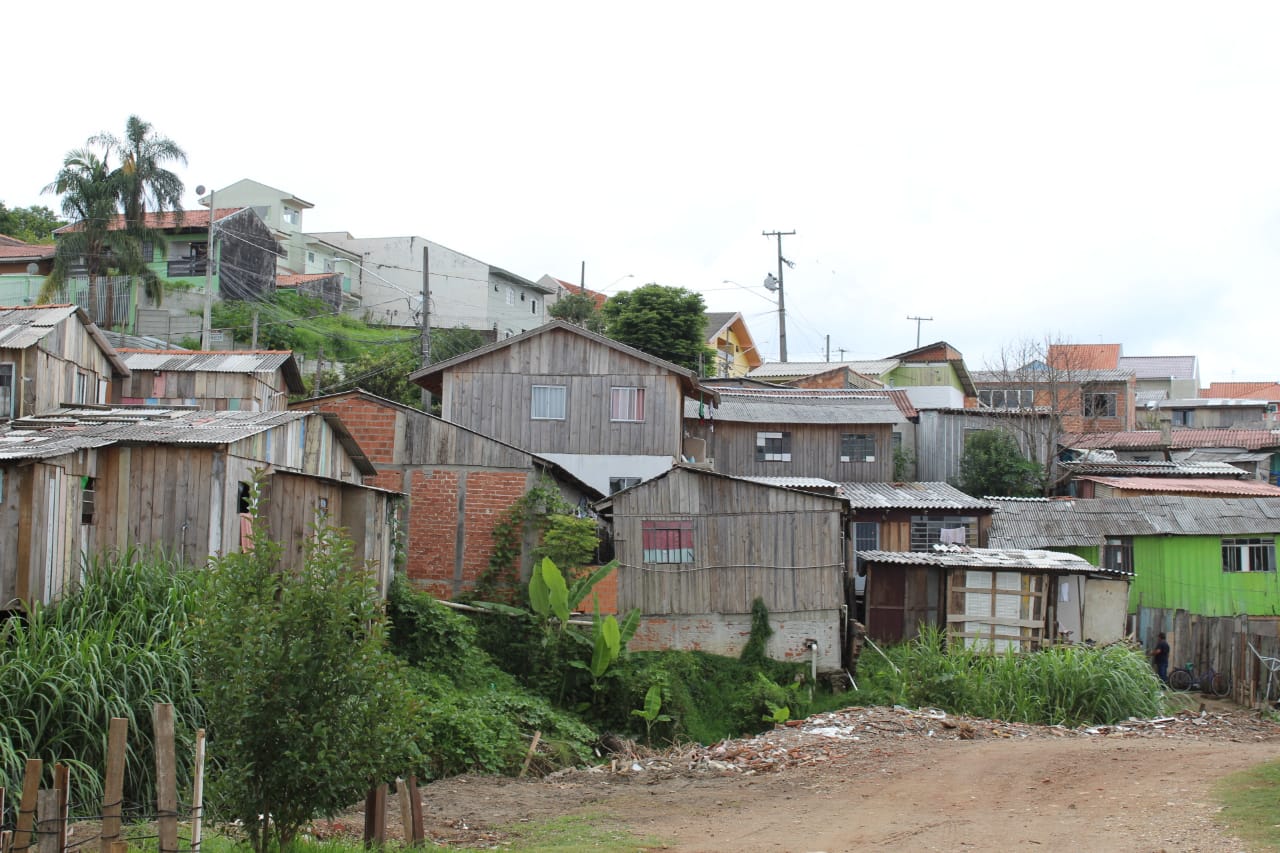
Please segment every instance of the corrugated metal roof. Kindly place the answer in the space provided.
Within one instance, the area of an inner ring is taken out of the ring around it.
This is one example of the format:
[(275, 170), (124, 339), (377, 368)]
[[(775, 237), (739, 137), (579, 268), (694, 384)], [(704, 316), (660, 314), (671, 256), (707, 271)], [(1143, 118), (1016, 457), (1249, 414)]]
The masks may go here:
[(1175, 449), (1218, 448), (1237, 448), (1251, 450), (1280, 447), (1280, 431), (1260, 429), (1173, 429), (1167, 442), (1158, 430), (1135, 430), (1120, 432), (1063, 433), (1058, 440), (1060, 446), (1072, 448), (1156, 449), (1167, 447)]
[(778, 377), (790, 378), (816, 375), (844, 367), (873, 377), (878, 377), (896, 367), (900, 362), (896, 359), (877, 359), (871, 360), (828, 362), (778, 362), (766, 363), (751, 371), (748, 375), (755, 378)]
[(1230, 535), (1280, 533), (1280, 498), (1260, 497), (1231, 497), (1209, 498), (1162, 495), (1149, 495), (1137, 497), (1034, 501), (993, 500), (997, 507), (987, 543), (994, 547), (1034, 548), (1100, 545), (1109, 536), (1175, 535)]
[(223, 372), (234, 373), (273, 372), (281, 368), (293, 356), (291, 351), (258, 351), (198, 352), (163, 350), (138, 350), (124, 349), (119, 352), (130, 370)]
[(1196, 356), (1119, 356), (1116, 367), (1133, 370), (1137, 379), (1193, 379), (1197, 378)]
[(59, 324), (76, 313), (77, 309), (75, 305), (53, 305), (49, 306), (34, 306), (0, 307), (0, 348), (17, 349), (25, 349), (36, 344), (47, 335)]
[[(720, 404), (714, 411), (714, 420), (753, 423), (872, 424), (893, 424), (903, 419), (904, 415), (896, 401), (886, 391), (850, 390), (822, 391), (802, 389), (720, 389)], [(685, 418), (699, 418), (699, 401), (685, 400)]]
[(835, 491), (839, 489), (840, 484), (820, 478), (812, 477), (788, 476), (742, 476), (741, 479), (772, 486), (799, 489), (819, 489)]
[(1087, 475), (1079, 478), (1115, 488), (1136, 491), (1179, 492), (1193, 492), (1209, 494), (1238, 495), (1251, 495), (1267, 497), (1280, 497), (1280, 488), (1264, 481), (1199, 477), (1095, 476)]
[(1009, 371), (972, 371), (973, 382), (980, 385), (1017, 386), (1033, 386), (1041, 382), (1062, 385), (1095, 382), (1124, 382), (1134, 377), (1134, 371), (1123, 369), (1087, 369), (1054, 371), (1050, 370), (1038, 371), (1031, 369), (1016, 369)]
[[(1150, 477), (1167, 476), (1190, 477), (1209, 477), (1213, 476), (1237, 478), (1247, 477), (1247, 472), (1224, 461), (1131, 461), (1086, 459), (1082, 461), (1061, 462), (1062, 469), (1074, 475), (1127, 476)], [(1105, 450), (1096, 453), (1113, 453)]]
[(892, 483), (876, 482), (872, 483), (842, 483), (838, 494), (855, 509), (928, 509), (991, 510), (997, 506), (993, 502), (972, 497), (947, 483), (939, 482), (902, 482)]
[(935, 546), (933, 550), (925, 552), (907, 552), (875, 551), (859, 552), (859, 557), (868, 563), (899, 565), (934, 566), (949, 568), (976, 568), (996, 571), (1022, 569), (1075, 573), (1129, 574), (1094, 566), (1081, 557), (1068, 553), (1040, 550), (1006, 549), (981, 549), (950, 545), (952, 546)]

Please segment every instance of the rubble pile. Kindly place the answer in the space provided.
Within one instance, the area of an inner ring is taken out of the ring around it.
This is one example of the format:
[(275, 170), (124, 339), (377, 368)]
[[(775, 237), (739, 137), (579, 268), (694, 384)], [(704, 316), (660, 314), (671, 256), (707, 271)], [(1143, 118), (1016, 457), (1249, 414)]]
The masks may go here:
[(1107, 737), (1156, 737), (1239, 740), (1262, 740), (1280, 737), (1280, 725), (1257, 713), (1243, 710), (1220, 712), (1186, 710), (1170, 716), (1145, 720), (1131, 719), (1120, 724), (1074, 728), (1025, 724), (952, 715), (937, 709), (912, 709), (899, 707), (853, 707), (789, 722), (751, 738), (725, 741), (712, 745), (678, 745), (658, 752), (630, 742), (623, 742), (609, 764), (584, 770), (561, 771), (560, 775), (590, 773), (650, 776), (655, 779), (689, 775), (749, 775), (817, 765), (836, 759), (850, 757), (872, 750), (881, 752), (894, 744), (913, 739), (966, 740), (1001, 738)]

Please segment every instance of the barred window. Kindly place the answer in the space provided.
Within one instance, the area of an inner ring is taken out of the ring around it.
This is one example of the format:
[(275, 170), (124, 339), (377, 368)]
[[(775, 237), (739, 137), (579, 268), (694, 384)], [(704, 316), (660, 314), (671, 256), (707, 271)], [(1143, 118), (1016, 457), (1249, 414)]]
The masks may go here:
[(876, 458), (876, 447), (875, 436), (871, 434), (842, 434), (840, 442), (840, 462), (874, 462)]
[(791, 462), (791, 432), (756, 432), (756, 461), (772, 461)]
[(947, 516), (935, 518), (926, 516), (913, 516), (911, 522), (910, 551), (928, 551), (936, 544), (951, 543), (976, 547), (978, 543), (978, 519), (972, 516)]
[(1223, 572), (1276, 572), (1274, 538), (1257, 538), (1222, 538)]

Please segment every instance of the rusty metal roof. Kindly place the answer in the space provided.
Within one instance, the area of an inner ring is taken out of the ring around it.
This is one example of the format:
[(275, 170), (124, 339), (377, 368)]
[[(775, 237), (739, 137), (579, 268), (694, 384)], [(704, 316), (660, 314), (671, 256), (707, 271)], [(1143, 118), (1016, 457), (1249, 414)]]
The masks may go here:
[(987, 510), (992, 510), (997, 506), (990, 501), (974, 498), (945, 482), (875, 482), (871, 483), (844, 483), (840, 485), (839, 495), (848, 501), (852, 508), (857, 509)]
[(1172, 492), (1190, 492), (1226, 495), (1280, 497), (1280, 488), (1269, 483), (1257, 480), (1228, 479), (1211, 477), (1160, 477), (1138, 476), (1106, 476), (1086, 475), (1078, 478), (1114, 488), (1137, 491)]
[(988, 543), (994, 547), (1034, 548), (1101, 545), (1107, 537), (1157, 535), (1230, 535), (1280, 533), (1280, 497), (1189, 497), (1169, 495), (1146, 495), (1137, 497), (1063, 500), (993, 500), (998, 509), (993, 517)]
[(1221, 447), (1228, 447), (1252, 450), (1280, 447), (1280, 430), (1258, 429), (1238, 429), (1184, 428), (1171, 430), (1168, 439), (1164, 438), (1159, 430), (1133, 430), (1120, 432), (1064, 433), (1057, 439), (1060, 446), (1073, 448), (1156, 449), (1167, 447), (1174, 449), (1187, 449)]
[[(1087, 459), (1060, 463), (1064, 470), (1074, 475), (1161, 477), (1227, 477), (1239, 479), (1248, 476), (1247, 472), (1224, 461), (1165, 461), (1161, 460), (1133, 461)], [(1095, 451), (1105, 453), (1109, 451)]]

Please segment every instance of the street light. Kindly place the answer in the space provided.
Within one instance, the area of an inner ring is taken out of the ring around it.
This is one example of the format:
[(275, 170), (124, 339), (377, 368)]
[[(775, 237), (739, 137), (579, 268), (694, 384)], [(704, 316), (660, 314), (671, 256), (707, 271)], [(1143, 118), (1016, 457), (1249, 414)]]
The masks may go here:
[[(201, 351), (209, 351), (211, 347), (211, 314), (212, 292), (212, 276), (214, 249), (214, 221), (216, 212), (215, 201), (215, 192), (210, 188), (209, 193), (209, 216), (206, 255), (206, 274), (203, 311), (203, 319), (201, 333)], [(204, 194), (206, 188), (202, 185), (197, 185), (196, 192), (198, 196)]]

